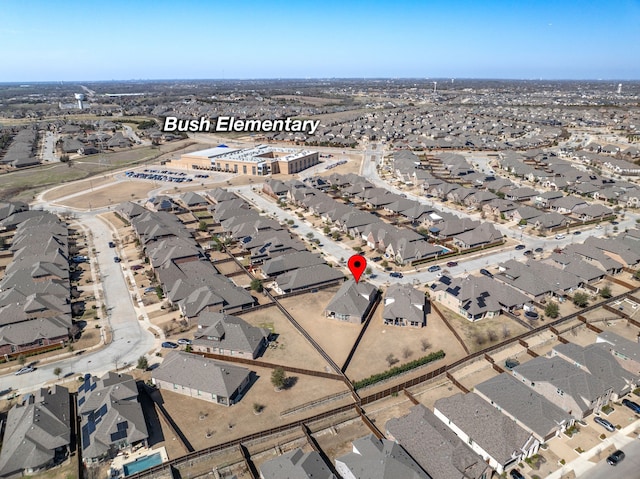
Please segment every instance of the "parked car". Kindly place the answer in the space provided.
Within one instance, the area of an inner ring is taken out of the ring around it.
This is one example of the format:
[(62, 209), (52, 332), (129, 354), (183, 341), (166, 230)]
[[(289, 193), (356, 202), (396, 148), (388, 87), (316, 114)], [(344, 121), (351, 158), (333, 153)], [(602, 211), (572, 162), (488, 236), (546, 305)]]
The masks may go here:
[(510, 472), (510, 477), (513, 479), (525, 479), (525, 476), (520, 472), (516, 469), (512, 469)]
[(485, 269), (480, 269), (480, 273), (490, 278), (493, 278), (493, 274), (487, 270)]
[(596, 416), (593, 421), (602, 426), (607, 430), (613, 433), (616, 429), (614, 425), (606, 419)]
[(113, 259), (114, 262), (116, 263), (120, 263), (121, 261), (122, 260), (118, 257), (116, 255)]
[(428, 272), (436, 272), (441, 270), (441, 267), (438, 265), (433, 265), (428, 268)]
[(536, 253), (542, 253), (544, 251), (542, 247), (537, 247), (539, 248), (535, 248), (534, 251)]
[(614, 466), (625, 458), (625, 453), (621, 450), (617, 450), (608, 457), (607, 458), (607, 463), (613, 466)]
[(111, 240), (108, 244), (109, 248), (115, 248), (116, 246), (116, 244), (112, 241)]
[(176, 349), (179, 347), (177, 343), (166, 341), (168, 342), (164, 342), (160, 345), (164, 348), (172, 349)]
[(446, 266), (449, 267), (454, 267), (458, 265), (459, 264), (455, 261), (451, 261), (447, 262)]
[(532, 255), (533, 253), (533, 251), (531, 250), (527, 250), (523, 252), (523, 255), (528, 256)]
[(561, 240), (565, 238), (565, 235), (563, 234), (557, 234), (555, 237), (556, 240)]
[(580, 235), (581, 233), (581, 231), (575, 231), (574, 230), (573, 235)]
[(177, 340), (177, 343), (181, 345), (189, 345), (193, 342), (191, 340), (183, 338)]
[(15, 372), (15, 375), (20, 375), (32, 372), (36, 369), (30, 366), (26, 366), (24, 367)]
[(515, 247), (515, 250), (521, 250), (526, 248), (526, 245), (522, 244), (520, 244)]
[(391, 272), (390, 275), (390, 277), (399, 278), (403, 278), (403, 274), (399, 272)]
[(627, 399), (623, 399), (621, 403), (636, 413), (640, 414), (640, 405), (637, 403)]
[(602, 229), (602, 226), (599, 224), (598, 223), (595, 227), (595, 229)]

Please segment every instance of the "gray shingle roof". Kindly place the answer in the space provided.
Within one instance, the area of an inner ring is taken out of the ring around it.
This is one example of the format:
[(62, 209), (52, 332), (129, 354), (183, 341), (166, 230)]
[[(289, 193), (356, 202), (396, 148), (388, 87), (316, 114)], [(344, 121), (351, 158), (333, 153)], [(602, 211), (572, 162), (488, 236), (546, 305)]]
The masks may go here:
[(438, 399), (433, 406), (465, 433), (485, 451), (501, 464), (505, 464), (513, 457), (519, 455), (522, 450), (529, 443), (531, 434), (476, 395), (471, 393), (467, 394), (458, 393), (454, 396)]
[(558, 429), (561, 424), (567, 424), (572, 420), (571, 416), (553, 403), (519, 381), (509, 374), (503, 373), (475, 386), (474, 390), (489, 399), (492, 405), (503, 410), (519, 421), (543, 443), (546, 436)]
[(384, 439), (380, 440), (372, 434), (353, 441), (353, 451), (343, 456), (336, 458), (336, 468), (340, 474), (342, 468), (348, 469), (355, 478), (380, 479), (432, 479), (420, 467), (402, 448), (398, 443)]
[(313, 451), (305, 453), (300, 449), (296, 449), (277, 458), (266, 462), (260, 466), (261, 477), (265, 479), (336, 479), (336, 476), (333, 474), (317, 452)]
[(240, 318), (226, 314), (204, 311), (196, 318), (198, 325), (198, 329), (194, 335), (194, 345), (210, 346), (223, 349), (250, 353), (255, 357), (269, 335), (269, 331), (263, 328), (254, 327)]
[(394, 284), (388, 288), (385, 295), (383, 317), (386, 320), (393, 321), (397, 319), (403, 319), (409, 322), (418, 322), (422, 324), (426, 322), (424, 307), (426, 303), (425, 295), (410, 285), (406, 284)]
[(375, 286), (365, 281), (361, 281), (356, 283), (354, 279), (350, 279), (344, 282), (331, 300), (325, 309), (325, 313), (334, 313), (338, 315), (357, 317), (362, 321), (364, 315), (376, 297), (377, 290)]
[(490, 470), (489, 466), (427, 408), (421, 404), (412, 407), (408, 415), (398, 418), (390, 419), (385, 425), (386, 430), (411, 456), (433, 479), (464, 479), (468, 478), (477, 479), (481, 478), (483, 473)]
[(209, 393), (229, 398), (234, 394), (251, 373), (248, 369), (185, 352), (179, 351), (170, 351), (159, 367), (152, 371), (152, 378), (187, 387)]
[(54, 458), (56, 448), (65, 446), (70, 443), (70, 426), (71, 416), (69, 391), (63, 387), (56, 385), (49, 390), (41, 389), (27, 399), (25, 403), (16, 405), (8, 412), (2, 449), (0, 453), (0, 476), (8, 476), (15, 472), (27, 469), (37, 469), (45, 465)]

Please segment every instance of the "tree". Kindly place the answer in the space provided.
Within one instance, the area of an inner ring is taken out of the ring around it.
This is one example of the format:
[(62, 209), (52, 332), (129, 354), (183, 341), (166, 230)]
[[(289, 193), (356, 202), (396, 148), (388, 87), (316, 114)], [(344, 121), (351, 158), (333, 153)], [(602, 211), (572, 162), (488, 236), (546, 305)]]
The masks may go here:
[(311, 239), (315, 236), (314, 235), (312, 232), (308, 232), (310, 233), (307, 233), (306, 237), (309, 239)]
[(370, 276), (372, 273), (372, 269), (371, 267), (367, 267), (365, 271), (365, 275), (366, 274)]
[(274, 387), (278, 390), (282, 389), (286, 383), (286, 374), (283, 368), (277, 367), (272, 371), (271, 378), (271, 382)]
[(259, 293), (263, 292), (263, 284), (261, 280), (257, 278), (255, 278), (251, 281), (250, 285), (251, 289)]
[(386, 358), (386, 360), (389, 366), (391, 366), (399, 361), (391, 352)]
[(518, 224), (524, 226), (526, 226), (528, 223), (526, 219), (521, 219)]
[(609, 285), (605, 285), (600, 291), (600, 296), (603, 298), (607, 299), (611, 297), (612, 295), (611, 289)]
[(422, 339), (420, 343), (421, 345), (421, 350), (424, 352), (428, 350), (431, 346), (430, 342), (426, 339)]
[(208, 229), (208, 225), (206, 221), (202, 220), (199, 223), (199, 230), (202, 232), (206, 232)]
[(585, 307), (587, 306), (589, 301), (589, 297), (586, 293), (578, 292), (574, 294), (573, 298), (573, 302), (576, 306), (581, 307)]
[(548, 303), (547, 304), (544, 311), (544, 312), (547, 317), (553, 318), (557, 318), (559, 314), (559, 308), (558, 304), (552, 301)]
[(24, 354), (20, 354), (17, 359), (18, 362), (20, 366), (24, 366), (24, 365), (26, 362), (26, 357)]
[(61, 373), (62, 373), (62, 369), (59, 367), (57, 367), (53, 369), (53, 374), (57, 376), (58, 380)]
[(329, 234), (331, 230), (329, 226), (324, 226), (323, 231), (324, 234), (327, 235)]
[(149, 366), (147, 358), (143, 355), (139, 357), (137, 363), (137, 368), (142, 370), (145, 371), (147, 370)]

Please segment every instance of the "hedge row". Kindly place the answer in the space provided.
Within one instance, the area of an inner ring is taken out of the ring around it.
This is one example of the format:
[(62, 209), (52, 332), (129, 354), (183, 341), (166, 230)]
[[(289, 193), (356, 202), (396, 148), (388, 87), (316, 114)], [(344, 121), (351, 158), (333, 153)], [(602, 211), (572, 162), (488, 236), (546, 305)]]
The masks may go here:
[(428, 355), (404, 364), (399, 366), (396, 366), (384, 372), (375, 374), (367, 378), (354, 382), (354, 388), (359, 389), (390, 378), (405, 372), (445, 357), (445, 353), (443, 350), (439, 350)]

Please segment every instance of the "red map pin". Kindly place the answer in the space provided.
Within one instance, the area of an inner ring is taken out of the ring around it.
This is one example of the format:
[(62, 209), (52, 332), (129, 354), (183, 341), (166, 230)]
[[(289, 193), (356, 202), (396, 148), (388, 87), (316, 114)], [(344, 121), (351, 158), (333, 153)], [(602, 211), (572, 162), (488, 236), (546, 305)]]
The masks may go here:
[(366, 268), (366, 260), (364, 256), (357, 254), (350, 257), (348, 261), (348, 267), (353, 275), (357, 284), (359, 280)]

